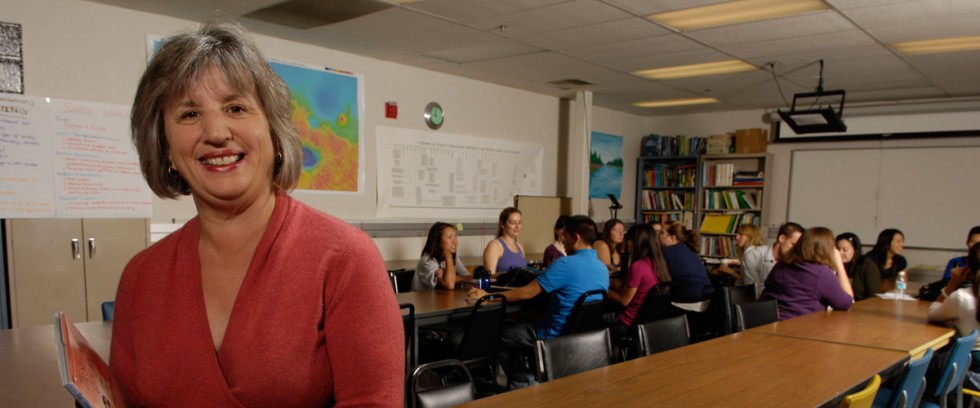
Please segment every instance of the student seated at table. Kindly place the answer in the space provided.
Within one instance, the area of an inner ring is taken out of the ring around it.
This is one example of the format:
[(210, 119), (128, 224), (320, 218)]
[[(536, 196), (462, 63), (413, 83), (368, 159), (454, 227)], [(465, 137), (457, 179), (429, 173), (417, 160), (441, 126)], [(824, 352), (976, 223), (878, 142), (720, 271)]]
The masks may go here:
[[(950, 279), (952, 270), (954, 268), (967, 266), (967, 256), (962, 256), (960, 257), (955, 257), (949, 260), (944, 273), (943, 279)], [(967, 250), (977, 243), (980, 242), (980, 226), (974, 226), (969, 231), (966, 243)]]
[[(507, 374), (508, 384), (512, 389), (534, 384), (533, 371), (525, 365), (521, 356), (529, 356), (532, 351), (536, 340), (553, 338), (567, 333), (570, 314), (578, 298), (587, 291), (599, 289), (608, 290), (609, 280), (607, 269), (598, 258), (593, 247), (597, 234), (595, 223), (589, 217), (582, 215), (571, 216), (566, 224), (563, 241), (568, 256), (559, 258), (533, 281), (527, 285), (500, 293), (510, 302), (532, 299), (545, 291), (550, 297), (549, 308), (543, 319), (532, 326), (525, 323), (510, 322), (504, 329), (498, 360)], [(474, 300), (486, 295), (485, 291), (474, 288), (468, 292), (469, 299)]]
[(565, 249), (561, 238), (564, 233), (565, 225), (569, 219), (569, 215), (560, 215), (557, 219), (553, 230), (554, 242), (545, 249), (543, 257), (543, 266), (546, 268), (550, 266), (556, 259), (566, 255)]
[(875, 296), (877, 293), (881, 293), (881, 278), (876, 264), (861, 253), (861, 241), (855, 234), (848, 232), (836, 236), (836, 247), (840, 251), (841, 259), (851, 282), (854, 295), (854, 300), (858, 301)]
[(660, 283), (666, 283), (671, 281), (671, 276), (662, 254), (656, 233), (651, 226), (644, 224), (635, 224), (627, 234), (627, 246), (630, 259), (629, 269), (621, 287), (611, 287), (607, 295), (610, 300), (625, 307), (620, 313), (611, 313), (606, 318), (614, 338), (621, 338), (627, 336), (630, 328), (638, 315), (643, 302), (651, 290)]
[(522, 245), (516, 240), (522, 229), (522, 214), (520, 210), (512, 207), (503, 209), (499, 216), (496, 238), (488, 243), (483, 253), (484, 268), (494, 274), (501, 272), (506, 272), (514, 268), (527, 268), (527, 263)]
[(624, 243), (625, 225), (621, 220), (615, 219), (610, 219), (606, 221), (600, 238), (596, 241), (594, 246), (598, 257), (606, 266), (610, 273), (620, 272), (622, 261), (622, 256), (624, 252)]
[(834, 235), (829, 229), (822, 227), (815, 227), (807, 230), (789, 252), (781, 255), (780, 259), (768, 276), (765, 287), (760, 299), (777, 299), (780, 320), (785, 320), (802, 315), (825, 310), (829, 306), (837, 310), (847, 310), (853, 305), (853, 292), (839, 253), (835, 247)]
[[(759, 228), (753, 224), (743, 224), (736, 228), (735, 242), (738, 247), (742, 249), (741, 260), (732, 260), (727, 264), (723, 263), (718, 269), (719, 272), (724, 273), (733, 277), (740, 283), (746, 284), (755, 282), (754, 280), (750, 282), (745, 282), (746, 276), (753, 278), (762, 274), (768, 275), (768, 270), (764, 271), (758, 270), (764, 267), (764, 261), (767, 251), (771, 259), (771, 247), (764, 245)], [(732, 265), (741, 266), (741, 272), (735, 270), (731, 268)]]
[[(938, 297), (929, 307), (927, 316), (931, 322), (952, 323), (960, 336), (967, 335), (975, 329), (980, 329), (978, 310), (978, 304), (980, 284), (977, 280), (977, 271), (980, 271), (980, 243), (975, 243), (969, 250), (966, 261), (968, 265), (961, 267), (957, 267), (952, 270), (949, 281)], [(980, 338), (974, 346), (972, 353), (973, 360), (970, 366), (970, 370), (976, 373), (980, 373)], [(959, 287), (965, 282), (973, 282), (969, 287)]]
[(883, 291), (888, 291), (895, 288), (895, 282), (898, 272), (906, 270), (907, 266), (907, 261), (901, 254), (904, 248), (904, 235), (899, 229), (885, 229), (879, 235), (875, 245), (866, 256), (871, 259), (877, 265), (881, 275), (882, 281), (881, 286)]
[(469, 279), (471, 276), (459, 258), (457, 253), (458, 240), (456, 227), (445, 222), (436, 222), (430, 229), (414, 274), (412, 285), (412, 291), (426, 291), (438, 288), (451, 290), (455, 288), (456, 282)]
[(664, 225), (658, 238), (664, 258), (672, 279), (671, 288), (672, 300), (676, 303), (699, 303), (710, 298), (714, 292), (706, 269), (697, 254), (693, 240), (693, 236), (681, 222), (671, 221)]

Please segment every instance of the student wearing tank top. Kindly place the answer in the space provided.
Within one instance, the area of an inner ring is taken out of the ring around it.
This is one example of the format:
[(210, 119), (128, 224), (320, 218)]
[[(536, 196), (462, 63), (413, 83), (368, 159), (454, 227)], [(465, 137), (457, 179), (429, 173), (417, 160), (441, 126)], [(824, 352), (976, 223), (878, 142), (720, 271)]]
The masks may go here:
[(483, 254), (484, 268), (492, 273), (505, 272), (514, 268), (527, 266), (523, 248), (517, 239), (522, 227), (522, 213), (517, 208), (507, 207), (500, 213), (496, 238), (488, 243)]

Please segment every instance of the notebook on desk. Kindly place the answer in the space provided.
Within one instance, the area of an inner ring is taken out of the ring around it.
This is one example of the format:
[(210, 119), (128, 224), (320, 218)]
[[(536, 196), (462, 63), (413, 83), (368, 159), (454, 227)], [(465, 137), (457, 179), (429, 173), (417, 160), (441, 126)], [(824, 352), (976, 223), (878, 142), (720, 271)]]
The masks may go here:
[(64, 312), (60, 311), (55, 316), (55, 340), (57, 344), (59, 369), (62, 383), (80, 406), (87, 408), (102, 407), (123, 408), (127, 406), (121, 390), (111, 374), (107, 365), (79, 331), (67, 318)]

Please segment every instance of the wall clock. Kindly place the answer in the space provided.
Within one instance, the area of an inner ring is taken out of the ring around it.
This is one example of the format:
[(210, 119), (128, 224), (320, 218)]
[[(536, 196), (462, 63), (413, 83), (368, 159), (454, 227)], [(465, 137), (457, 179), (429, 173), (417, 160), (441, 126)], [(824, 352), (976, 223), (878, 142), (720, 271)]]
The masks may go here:
[(426, 105), (423, 116), (425, 122), (428, 127), (434, 130), (440, 128), (444, 121), (444, 113), (440, 105), (436, 102), (431, 102)]

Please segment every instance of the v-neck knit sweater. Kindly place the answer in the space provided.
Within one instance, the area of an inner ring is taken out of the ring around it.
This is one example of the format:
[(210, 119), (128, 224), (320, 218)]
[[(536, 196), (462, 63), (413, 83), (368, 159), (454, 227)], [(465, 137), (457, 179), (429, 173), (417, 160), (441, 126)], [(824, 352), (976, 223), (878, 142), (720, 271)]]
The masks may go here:
[(125, 269), (117, 293), (110, 361), (111, 370), (134, 406), (228, 407), (403, 406), (405, 335), (398, 307), (379, 253), (369, 237), (348, 224), (309, 207), (279, 191), (275, 210), (254, 254), (232, 310), (220, 350), (215, 352), (204, 302), (198, 248), (200, 225), (198, 217), (132, 259)]

